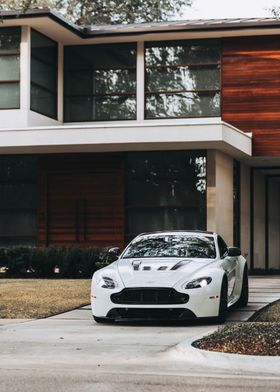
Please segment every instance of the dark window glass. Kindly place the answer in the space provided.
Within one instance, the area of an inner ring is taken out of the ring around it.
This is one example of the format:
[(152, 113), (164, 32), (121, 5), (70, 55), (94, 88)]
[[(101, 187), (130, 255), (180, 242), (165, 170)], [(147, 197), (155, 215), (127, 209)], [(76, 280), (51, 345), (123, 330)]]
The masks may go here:
[(218, 237), (218, 245), (220, 254), (220, 258), (221, 256), (222, 258), (227, 254), (228, 248), (226, 244), (223, 239), (219, 236)]
[(147, 43), (145, 50), (145, 59), (146, 73), (145, 78), (146, 118), (194, 117), (216, 116), (220, 116), (220, 45), (218, 41), (186, 41)]
[(142, 152), (128, 153), (126, 157), (126, 236), (127, 240), (131, 240), (135, 235), (146, 231), (180, 229), (184, 230), (205, 229), (206, 157), (204, 151), (177, 151), (169, 152)]
[(65, 72), (64, 95), (64, 113), (65, 121), (96, 121), (136, 119), (136, 44), (109, 44), (107, 45), (92, 45), (73, 47), (66, 47), (64, 61)]
[(213, 237), (207, 236), (195, 236), (175, 234), (169, 235), (152, 235), (138, 238), (133, 241), (128, 248), (122, 258), (140, 258), (173, 257), (206, 258), (210, 258), (212, 259), (216, 257), (215, 243)]
[(31, 38), (31, 110), (32, 110), (52, 118), (57, 118), (57, 43), (37, 32), (32, 29)]
[(21, 32), (20, 28), (0, 28), (0, 109), (15, 109), (20, 107), (20, 48)]
[(35, 156), (16, 156), (2, 155), (0, 158), (0, 245), (30, 244), (34, 245), (36, 241), (37, 230), (36, 225), (37, 193), (37, 161)]

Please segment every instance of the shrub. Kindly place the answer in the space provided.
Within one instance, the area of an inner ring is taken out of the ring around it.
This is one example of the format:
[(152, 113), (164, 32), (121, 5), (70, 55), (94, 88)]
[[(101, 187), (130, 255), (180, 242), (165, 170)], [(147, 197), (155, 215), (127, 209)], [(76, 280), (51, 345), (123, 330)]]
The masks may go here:
[(78, 248), (50, 247), (42, 248), (23, 246), (16, 246), (12, 247), (0, 247), (0, 266), (6, 270), (5, 276), (12, 277), (21, 277), (25, 276), (45, 278), (59, 277), (70, 278), (90, 278), (96, 270), (108, 264), (107, 252), (107, 248)]

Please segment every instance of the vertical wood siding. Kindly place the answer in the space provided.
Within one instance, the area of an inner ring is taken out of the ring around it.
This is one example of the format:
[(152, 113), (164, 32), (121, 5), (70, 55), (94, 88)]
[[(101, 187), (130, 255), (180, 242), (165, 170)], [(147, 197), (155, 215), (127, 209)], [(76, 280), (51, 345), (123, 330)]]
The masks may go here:
[(123, 247), (124, 239), (124, 196), (123, 173), (123, 158), (121, 154), (82, 154), (68, 155), (41, 156), (39, 167), (39, 200), (38, 223), (38, 246), (79, 246), (83, 247), (90, 246), (118, 246)]
[(253, 154), (263, 156), (280, 156), (280, 37), (268, 37), (254, 37), (231, 39), (224, 39), (222, 47), (222, 119), (227, 122), (246, 132), (253, 132)]

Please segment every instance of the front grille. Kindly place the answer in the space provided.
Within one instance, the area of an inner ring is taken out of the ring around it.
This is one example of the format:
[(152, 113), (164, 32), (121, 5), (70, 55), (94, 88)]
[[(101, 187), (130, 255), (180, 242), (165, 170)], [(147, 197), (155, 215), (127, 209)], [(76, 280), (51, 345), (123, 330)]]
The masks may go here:
[(112, 294), (111, 297), (112, 302), (117, 304), (138, 305), (159, 305), (180, 304), (184, 304), (188, 302), (189, 298), (188, 294), (181, 293), (172, 288), (124, 288), (121, 292)]
[(164, 320), (168, 321), (175, 320), (192, 320), (197, 318), (194, 313), (187, 309), (181, 308), (114, 308), (109, 311), (106, 317), (117, 321), (126, 320)]

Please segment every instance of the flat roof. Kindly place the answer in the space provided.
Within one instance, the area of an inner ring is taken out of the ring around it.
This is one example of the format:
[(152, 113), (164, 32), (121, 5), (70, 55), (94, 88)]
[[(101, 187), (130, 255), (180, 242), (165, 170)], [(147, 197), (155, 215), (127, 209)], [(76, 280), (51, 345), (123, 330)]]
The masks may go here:
[(177, 32), (182, 31), (189, 32), (238, 30), (257, 29), (280, 29), (280, 19), (267, 17), (263, 18), (242, 18), (220, 19), (204, 19), (190, 20), (170, 21), (150, 23), (124, 24), (114, 25), (77, 25), (64, 18), (62, 15), (55, 11), (48, 9), (32, 9), (23, 13), (18, 11), (0, 11), (0, 18), (4, 20), (47, 17), (71, 31), (82, 38), (88, 38), (121, 35), (134, 35), (155, 32)]

